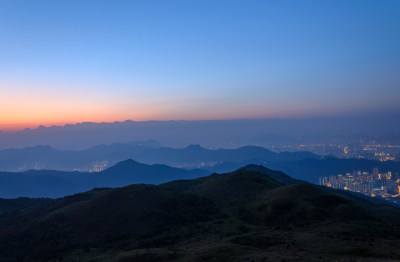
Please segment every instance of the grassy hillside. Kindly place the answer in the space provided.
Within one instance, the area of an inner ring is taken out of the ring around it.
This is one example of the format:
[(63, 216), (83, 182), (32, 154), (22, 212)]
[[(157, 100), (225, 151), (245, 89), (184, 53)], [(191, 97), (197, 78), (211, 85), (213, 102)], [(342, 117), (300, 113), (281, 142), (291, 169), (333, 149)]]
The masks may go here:
[[(213, 175), (191, 180), (180, 180), (156, 186), (150, 185), (133, 185), (116, 189), (97, 189), (84, 193), (47, 202), (38, 207), (15, 213), (13, 218), (2, 222), (0, 229), (0, 261), (187, 261), (353, 261), (400, 261), (400, 227), (360, 206), (356, 202), (308, 184), (283, 183), (288, 177), (282, 173), (266, 169), (258, 170), (253, 166), (230, 173)], [(392, 207), (384, 207), (386, 215), (399, 211)], [(369, 204), (377, 210), (383, 207)]]

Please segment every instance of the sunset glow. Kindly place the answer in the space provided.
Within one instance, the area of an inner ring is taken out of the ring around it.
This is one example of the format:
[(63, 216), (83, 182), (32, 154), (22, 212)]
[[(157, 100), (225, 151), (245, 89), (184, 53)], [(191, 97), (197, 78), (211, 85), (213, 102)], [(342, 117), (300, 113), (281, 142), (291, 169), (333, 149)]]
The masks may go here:
[(316, 117), (376, 112), (399, 112), (400, 82), (400, 35), (393, 33), (400, 21), (397, 12), (398, 3), (388, 1), (385, 6), (373, 1), (327, 3), (295, 2), (288, 6), (279, 2), (270, 3), (262, 1), (244, 5), (230, 3), (230, 8), (210, 2), (174, 3), (159, 2), (155, 5), (147, 2), (101, 3), (80, 3), (78, 11), (72, 2), (56, 3), (49, 1), (25, 1), (24, 7), (9, 1), (0, 5), (0, 129), (4, 130), (82, 122), (108, 122), (130, 120), (140, 121), (153, 120), (189, 120), (214, 119)]

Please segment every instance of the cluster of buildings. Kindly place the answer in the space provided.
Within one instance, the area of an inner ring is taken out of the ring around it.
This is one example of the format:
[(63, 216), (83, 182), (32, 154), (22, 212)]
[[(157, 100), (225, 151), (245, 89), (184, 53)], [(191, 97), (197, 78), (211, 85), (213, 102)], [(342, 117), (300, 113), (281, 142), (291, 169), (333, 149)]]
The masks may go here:
[(333, 175), (331, 176), (319, 177), (319, 185), (355, 192), (361, 193), (368, 196), (375, 197), (380, 197), (387, 200), (391, 201), (395, 203), (400, 203), (400, 174), (396, 173), (395, 175), (391, 171), (384, 173), (379, 172), (378, 168), (373, 168), (372, 173), (364, 171), (355, 171), (351, 173)]
[(386, 144), (371, 144), (355, 143), (351, 143), (343, 147), (343, 152), (339, 157), (346, 158), (361, 158), (382, 161), (400, 161), (400, 146), (396, 145)]
[(101, 161), (92, 162), (91, 164), (91, 168), (87, 171), (92, 172), (100, 172), (108, 168), (110, 163), (109, 162), (108, 160), (103, 160)]
[(315, 153), (321, 155), (331, 155), (339, 158), (352, 159), (350, 158), (361, 159), (365, 159), (382, 161), (400, 161), (400, 146), (396, 145), (386, 144), (388, 145), (372, 144), (350, 143), (346, 144), (305, 144), (299, 145), (295, 148), (291, 148), (292, 151), (307, 151)]
[(288, 144), (276, 144), (266, 145), (265, 147), (277, 152), (292, 151), (308, 151), (319, 155), (326, 156), (328, 155), (348, 159), (365, 159), (383, 161), (400, 161), (400, 133), (395, 136), (389, 137), (370, 137), (348, 138), (334, 138), (308, 139), (300, 139), (296, 142)]
[(99, 161), (96, 161), (91, 163), (90, 166), (81, 168), (76, 168), (72, 171), (85, 172), (100, 172), (108, 168), (111, 164), (109, 160), (103, 160)]

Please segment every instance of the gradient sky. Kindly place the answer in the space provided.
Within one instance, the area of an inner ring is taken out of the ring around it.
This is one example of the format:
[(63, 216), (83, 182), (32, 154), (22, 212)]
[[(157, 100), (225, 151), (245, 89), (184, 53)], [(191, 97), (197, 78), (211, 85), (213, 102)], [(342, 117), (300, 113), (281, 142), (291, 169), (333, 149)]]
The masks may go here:
[(373, 1), (362, 0), (342, 1), (203, 1), (115, 1), (1, 0), (0, 5), (0, 129), (8, 129), (87, 121), (156, 120), (184, 119), (188, 120), (211, 119), (290, 117), (307, 117), (357, 113), (400, 111), (400, 0)]

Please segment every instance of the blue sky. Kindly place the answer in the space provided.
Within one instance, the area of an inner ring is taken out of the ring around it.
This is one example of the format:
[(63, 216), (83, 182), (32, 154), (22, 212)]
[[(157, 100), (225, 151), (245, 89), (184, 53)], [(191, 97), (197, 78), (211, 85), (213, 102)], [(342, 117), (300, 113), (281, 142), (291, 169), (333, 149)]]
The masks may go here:
[(0, 127), (22, 126), (87, 121), (199, 119), (303, 117), (399, 110), (400, 85), (400, 1), (89, 1), (15, 1), (1, 0), (0, 8)]

